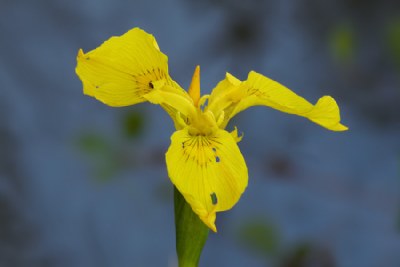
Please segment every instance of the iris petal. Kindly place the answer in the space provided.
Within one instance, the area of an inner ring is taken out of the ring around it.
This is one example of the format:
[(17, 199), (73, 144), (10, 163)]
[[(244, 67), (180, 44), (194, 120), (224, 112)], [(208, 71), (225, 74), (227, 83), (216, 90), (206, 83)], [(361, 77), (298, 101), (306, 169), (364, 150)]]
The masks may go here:
[(145, 101), (144, 95), (152, 91), (154, 82), (163, 81), (167, 84), (183, 91), (171, 78), (168, 73), (167, 56), (160, 51), (154, 37), (138, 28), (134, 28), (121, 36), (111, 38), (99, 47), (87, 53), (80, 50), (77, 57), (77, 63), (76, 72), (82, 81), (85, 94), (92, 96), (104, 103), (111, 106), (124, 106), (136, 104)]
[(166, 155), (166, 159), (169, 176), (172, 182), (191, 206), (193, 210), (208, 227), (216, 232), (215, 220), (217, 212), (231, 209), (239, 199), (247, 186), (248, 180), (247, 166), (233, 136), (225, 130), (218, 130), (211, 135), (207, 136), (201, 135), (193, 136), (189, 134), (188, 127), (174, 133), (171, 138), (171, 144)]
[(246, 81), (241, 82), (228, 73), (226, 79), (221, 81), (213, 91), (210, 97), (210, 109), (217, 114), (224, 111), (225, 115), (225, 120), (221, 127), (225, 127), (231, 118), (240, 112), (252, 106), (262, 105), (270, 107), (286, 113), (302, 116), (330, 130), (337, 131), (343, 131), (349, 129), (340, 123), (340, 111), (334, 99), (329, 96), (325, 96), (319, 99), (316, 105), (312, 104), (305, 99), (279, 83), (251, 70)]

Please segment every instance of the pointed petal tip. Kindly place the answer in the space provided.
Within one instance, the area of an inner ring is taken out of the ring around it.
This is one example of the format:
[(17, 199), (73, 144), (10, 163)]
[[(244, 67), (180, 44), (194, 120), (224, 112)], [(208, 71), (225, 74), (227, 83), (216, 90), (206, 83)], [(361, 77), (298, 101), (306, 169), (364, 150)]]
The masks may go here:
[(200, 98), (200, 67), (201, 66), (197, 65), (194, 72), (190, 86), (188, 92), (193, 101), (195, 105), (196, 106), (197, 106)]
[(346, 131), (350, 129), (346, 126), (340, 123), (339, 123), (334, 127), (333, 127), (330, 129), (328, 130), (337, 131)]
[(210, 228), (214, 233), (217, 233), (217, 229), (214, 223), (206, 223), (206, 226)]
[(196, 65), (193, 76), (193, 80), (196, 76), (196, 79), (200, 80), (200, 65)]
[(240, 85), (241, 81), (234, 76), (228, 72), (226, 72), (226, 78), (231, 84), (236, 86)]
[(203, 217), (200, 217), (200, 218), (206, 226), (210, 228), (214, 233), (217, 233), (217, 229), (215, 223), (216, 217), (216, 213), (214, 212), (212, 212), (207, 215)]
[(84, 53), (82, 48), (81, 48), (78, 50), (77, 59), (78, 60), (84, 57)]
[(312, 121), (331, 131), (347, 131), (349, 128), (340, 122), (341, 119), (339, 106), (334, 98), (330, 96), (322, 96), (317, 102), (312, 110), (307, 117)]

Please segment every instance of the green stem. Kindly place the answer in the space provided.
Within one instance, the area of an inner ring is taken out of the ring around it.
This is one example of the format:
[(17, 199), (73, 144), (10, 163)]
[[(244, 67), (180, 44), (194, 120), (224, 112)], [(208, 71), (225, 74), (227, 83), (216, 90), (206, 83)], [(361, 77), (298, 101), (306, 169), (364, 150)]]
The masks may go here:
[(192, 210), (192, 209), (178, 190), (174, 186), (174, 200), (175, 216), (176, 238), (176, 248), (178, 259), (179, 267), (197, 267), (199, 262), (200, 256), (208, 236), (209, 229)]

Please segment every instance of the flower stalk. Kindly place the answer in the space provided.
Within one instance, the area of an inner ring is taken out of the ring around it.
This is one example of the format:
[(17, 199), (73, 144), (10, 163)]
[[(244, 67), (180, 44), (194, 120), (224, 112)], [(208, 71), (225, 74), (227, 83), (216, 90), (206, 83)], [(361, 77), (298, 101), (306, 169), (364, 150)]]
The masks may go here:
[(179, 267), (197, 267), (198, 265), (201, 253), (208, 237), (209, 229), (199, 218), (193, 211), (190, 205), (185, 200), (181, 193), (174, 186), (174, 204), (175, 216), (176, 238), (176, 248)]

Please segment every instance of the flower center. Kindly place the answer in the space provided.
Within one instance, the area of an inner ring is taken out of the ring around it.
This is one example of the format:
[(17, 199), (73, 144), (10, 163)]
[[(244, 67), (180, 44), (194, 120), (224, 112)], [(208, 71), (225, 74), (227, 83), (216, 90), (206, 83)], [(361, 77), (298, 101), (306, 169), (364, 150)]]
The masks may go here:
[(211, 111), (208, 111), (204, 112), (198, 108), (197, 111), (196, 116), (193, 118), (189, 118), (189, 134), (193, 136), (197, 136), (199, 135), (204, 136), (208, 136), (213, 134), (218, 128), (217, 122), (214, 115)]

